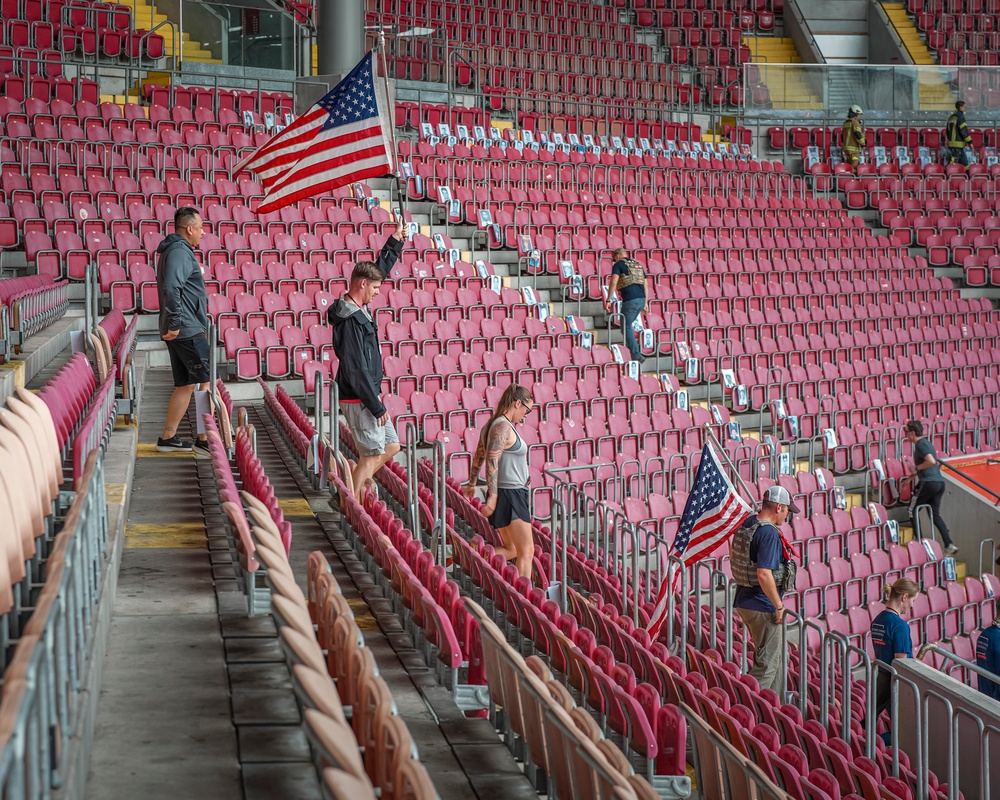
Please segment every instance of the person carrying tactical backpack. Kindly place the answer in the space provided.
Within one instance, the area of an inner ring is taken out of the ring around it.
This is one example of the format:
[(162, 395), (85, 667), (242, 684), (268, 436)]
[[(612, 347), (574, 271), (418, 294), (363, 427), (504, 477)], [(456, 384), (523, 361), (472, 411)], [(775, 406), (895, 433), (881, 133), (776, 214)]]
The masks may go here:
[(647, 309), (647, 280), (643, 267), (637, 262), (629, 257), (628, 251), (624, 248), (618, 248), (611, 254), (614, 261), (608, 287), (608, 297), (604, 304), (605, 311), (609, 313), (614, 293), (618, 290), (621, 301), (621, 310), (622, 328), (626, 344), (633, 360), (641, 363), (645, 360), (632, 327), (639, 314)]
[(754, 644), (754, 664), (749, 674), (756, 678), (761, 688), (769, 688), (781, 694), (782, 635), (781, 624), (786, 613), (781, 599), (785, 592), (794, 591), (796, 568), (790, 548), (780, 535), (779, 526), (791, 521), (791, 514), (799, 513), (786, 488), (772, 485), (765, 493), (760, 511), (745, 522), (733, 535), (730, 545), (731, 573), (738, 588), (734, 600), (734, 607), (747, 626)]

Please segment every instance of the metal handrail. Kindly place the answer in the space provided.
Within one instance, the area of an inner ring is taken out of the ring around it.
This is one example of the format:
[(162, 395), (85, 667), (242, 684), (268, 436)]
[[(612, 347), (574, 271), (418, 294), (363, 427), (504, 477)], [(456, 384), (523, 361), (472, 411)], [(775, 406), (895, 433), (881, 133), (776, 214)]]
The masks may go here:
[[(939, 465), (948, 469), (962, 477), (965, 480), (971, 483), (994, 499), (994, 505), (1000, 506), (1000, 495), (973, 478), (963, 471), (943, 460), (938, 460)], [(988, 458), (987, 463), (990, 463)]]
[(920, 648), (916, 657), (917, 660), (922, 660), (925, 655), (930, 652), (937, 653), (947, 660), (953, 661), (963, 667), (976, 673), (980, 676), (1000, 685), (1000, 675), (980, 667), (975, 663), (961, 657), (949, 650), (941, 648), (937, 643), (927, 643)]
[(166, 27), (172, 31), (173, 39), (173, 71), (177, 71), (178, 66), (181, 62), (182, 40), (182, 34), (178, 25), (168, 19), (162, 21), (143, 33), (140, 38), (139, 45), (139, 54), (136, 59), (137, 65), (141, 64), (142, 58), (143, 45), (160, 29)]

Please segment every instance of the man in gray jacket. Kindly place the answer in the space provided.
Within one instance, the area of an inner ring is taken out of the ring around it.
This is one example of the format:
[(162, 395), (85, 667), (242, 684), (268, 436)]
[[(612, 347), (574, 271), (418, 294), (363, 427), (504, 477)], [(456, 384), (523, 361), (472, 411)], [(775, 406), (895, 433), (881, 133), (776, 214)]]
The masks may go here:
[[(208, 324), (207, 308), (208, 298), (201, 267), (195, 257), (194, 248), (198, 247), (203, 235), (203, 221), (197, 210), (188, 206), (177, 210), (174, 220), (175, 233), (166, 237), (158, 247), (157, 281), (160, 309), (159, 332), (168, 349), (175, 388), (169, 400), (163, 432), (156, 445), (159, 452), (172, 452), (192, 449), (192, 443), (177, 436), (177, 429), (189, 406), (196, 385), (208, 382), (210, 377), (210, 346), (206, 335)], [(207, 451), (207, 441), (197, 441), (194, 446)]]

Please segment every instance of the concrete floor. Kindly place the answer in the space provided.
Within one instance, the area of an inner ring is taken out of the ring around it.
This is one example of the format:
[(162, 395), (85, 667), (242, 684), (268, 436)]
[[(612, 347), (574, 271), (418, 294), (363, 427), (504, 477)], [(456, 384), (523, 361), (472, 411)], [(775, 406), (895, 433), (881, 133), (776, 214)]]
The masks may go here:
[(147, 371), (138, 439), (142, 456), (137, 458), (125, 542), (99, 702), (87, 791), (90, 800), (123, 800), (135, 798), (211, 797), (220, 800), (242, 799), (236, 732), (233, 725), (225, 658), (194, 455), (156, 455), (142, 444), (156, 444), (171, 389), (168, 371)]
[[(88, 800), (120, 800), (201, 797), (223, 800), (320, 799), (320, 789), (272, 619), (267, 613), (250, 618), (228, 549), (209, 459), (154, 452), (171, 388), (169, 370), (149, 369), (146, 374), (125, 542), (99, 701), (87, 790)], [(362, 630), (442, 799), (527, 800), (538, 797), (486, 719), (467, 719), (421, 659), (390, 608), (344, 538), (338, 513), (307, 482), (262, 406), (250, 407), (250, 420), (257, 425), (257, 451), (294, 532), (289, 563), (303, 586), (307, 553), (319, 549), (325, 553)], [(193, 413), (179, 432), (190, 439)]]

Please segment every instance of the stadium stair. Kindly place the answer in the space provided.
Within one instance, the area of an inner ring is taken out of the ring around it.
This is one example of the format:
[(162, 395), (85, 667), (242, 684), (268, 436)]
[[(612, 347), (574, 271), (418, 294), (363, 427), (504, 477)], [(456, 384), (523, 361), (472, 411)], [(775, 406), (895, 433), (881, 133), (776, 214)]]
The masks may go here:
[[(761, 76), (761, 81), (771, 89), (771, 101), (774, 108), (807, 109), (820, 109), (822, 105), (819, 98), (812, 92), (800, 75), (793, 71), (783, 69), (785, 65), (802, 63), (792, 39), (788, 38), (765, 36), (763, 37), (745, 37), (743, 42), (750, 50), (753, 63), (757, 63)], [(778, 87), (782, 88), (782, 95), (778, 96)], [(768, 65), (776, 65), (779, 69), (773, 69)], [(780, 70), (786, 74), (776, 74)]]
[[(882, 7), (896, 32), (914, 63), (919, 66), (934, 66), (937, 62), (917, 28), (914, 20), (907, 12), (906, 6), (901, 3), (882, 3)], [(920, 110), (930, 110), (951, 111), (955, 100), (953, 92), (943, 77), (938, 77), (938, 82), (934, 81), (933, 71), (925, 70), (921, 76), (920, 89)]]
[(907, 13), (906, 6), (902, 3), (882, 3), (882, 7), (911, 58), (916, 65), (933, 65), (935, 61), (929, 49), (917, 29), (913, 20)]
[[(127, 0), (119, 5), (127, 6), (132, 12), (134, 25), (137, 29), (148, 30), (168, 20), (168, 16), (159, 12), (155, 4), (146, 5), (135, 0)], [(189, 32), (185, 31), (181, 35), (181, 48), (180, 58), (181, 62), (191, 62), (209, 64), (221, 64), (222, 60), (213, 58), (211, 52), (202, 48), (199, 43), (192, 40)], [(164, 37), (164, 51), (168, 58), (172, 58), (176, 51), (173, 27), (167, 26), (157, 30)]]

